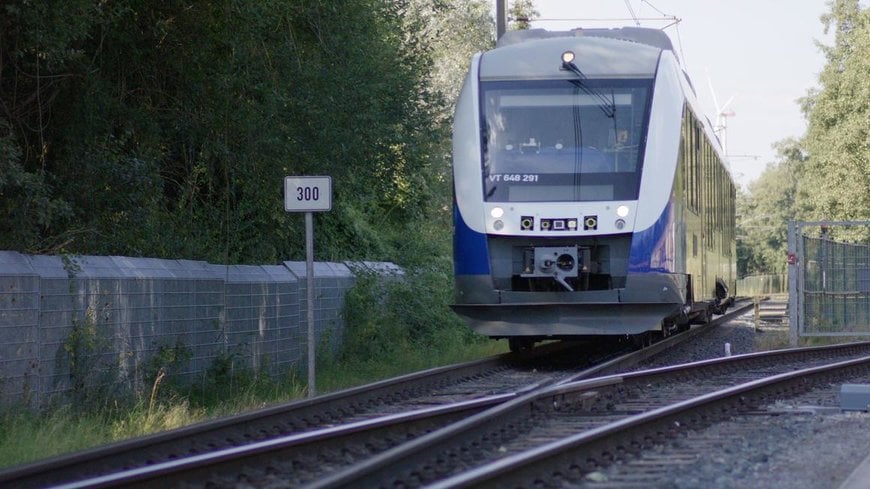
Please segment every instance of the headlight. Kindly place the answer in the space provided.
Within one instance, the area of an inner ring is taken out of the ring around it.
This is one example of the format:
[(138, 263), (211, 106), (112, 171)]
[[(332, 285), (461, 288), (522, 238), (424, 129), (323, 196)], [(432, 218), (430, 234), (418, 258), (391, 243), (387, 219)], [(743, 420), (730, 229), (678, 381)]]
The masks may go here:
[(504, 214), (504, 212), (503, 208), (499, 207), (493, 207), (490, 212), (490, 213), (493, 218), (497, 219), (501, 218)]
[(617, 215), (622, 218), (627, 217), (630, 211), (630, 210), (628, 206), (622, 205), (616, 209), (616, 211)]

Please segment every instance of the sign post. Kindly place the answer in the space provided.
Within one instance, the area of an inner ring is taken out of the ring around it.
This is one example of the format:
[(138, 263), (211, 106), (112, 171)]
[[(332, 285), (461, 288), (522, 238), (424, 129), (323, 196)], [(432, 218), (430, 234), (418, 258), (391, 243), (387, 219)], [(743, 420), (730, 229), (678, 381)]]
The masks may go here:
[(284, 192), (285, 212), (305, 212), (307, 297), (308, 377), (308, 397), (316, 397), (316, 382), (315, 361), (316, 349), (314, 319), (314, 292), (315, 288), (314, 267), (314, 251), (313, 212), (331, 211), (332, 202), (331, 177), (327, 176), (313, 176), (309, 177), (289, 176), (284, 179)]

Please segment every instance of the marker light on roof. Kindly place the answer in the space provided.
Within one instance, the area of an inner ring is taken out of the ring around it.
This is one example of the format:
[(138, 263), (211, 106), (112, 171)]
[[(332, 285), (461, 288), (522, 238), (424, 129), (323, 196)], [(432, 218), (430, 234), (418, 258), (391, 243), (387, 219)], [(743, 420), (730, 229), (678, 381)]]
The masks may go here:
[(575, 54), (571, 51), (566, 51), (562, 53), (561, 58), (562, 62), (566, 64), (573, 62), (575, 58)]

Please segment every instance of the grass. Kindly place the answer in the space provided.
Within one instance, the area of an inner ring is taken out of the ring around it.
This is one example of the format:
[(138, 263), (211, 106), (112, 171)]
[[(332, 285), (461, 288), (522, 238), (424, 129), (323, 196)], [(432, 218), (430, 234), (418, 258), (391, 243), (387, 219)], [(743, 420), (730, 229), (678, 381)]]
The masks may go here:
[[(236, 414), (270, 405), (302, 398), (306, 395), (306, 386), (294, 377), (286, 381), (268, 384), (262, 381), (237, 382), (238, 388), (233, 392), (215, 388), (185, 395), (173, 394), (168, 398), (135, 402), (132, 406), (111, 406), (96, 410), (77, 411), (67, 407), (50, 410), (40, 414), (24, 410), (9, 411), (0, 416), (0, 467), (7, 467), (184, 426), (218, 417)], [(347, 362), (331, 362), (318, 369), (317, 388), (321, 394), (420, 370), (501, 353), (507, 350), (506, 343), (493, 341), (474, 344), (432, 356), (431, 352), (409, 351), (404, 355), (383, 361), (373, 359)]]
[(112, 441), (110, 425), (99, 415), (82, 416), (63, 409), (44, 414), (32, 414), (24, 410), (7, 413), (0, 417), (0, 462), (4, 466), (13, 465), (50, 456), (55, 454), (80, 450)]
[(392, 357), (387, 361), (378, 358), (338, 361), (318, 367), (317, 384), (318, 392), (329, 392), (422, 370), (481, 358), (508, 352), (507, 341), (487, 341), (485, 342), (460, 345), (447, 351), (435, 351), (407, 350)]

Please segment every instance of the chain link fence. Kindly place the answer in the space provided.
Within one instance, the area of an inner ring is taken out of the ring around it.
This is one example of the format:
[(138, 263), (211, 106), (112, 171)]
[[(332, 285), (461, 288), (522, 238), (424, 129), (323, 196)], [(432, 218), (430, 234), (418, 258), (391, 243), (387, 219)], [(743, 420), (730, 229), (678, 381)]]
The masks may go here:
[(737, 295), (745, 297), (753, 297), (782, 294), (788, 294), (788, 274), (784, 273), (776, 274), (750, 275), (737, 280)]
[[(220, 265), (197, 261), (125, 257), (28, 255), (0, 250), (0, 405), (41, 407), (67, 399), (82, 399), (91, 392), (141, 391), (150, 388), (159, 369), (169, 372), (173, 379), (186, 383), (206, 382), (210, 373), (245, 370), (274, 377), (305, 371), (308, 336), (303, 320), (307, 315), (306, 293), (308, 285), (305, 262), (287, 262), (277, 265)], [(400, 275), (402, 270), (390, 263), (353, 262), (337, 263), (315, 262), (315, 329), (318, 346), (337, 349), (345, 333), (342, 311), (346, 294), (356, 281), (356, 273), (369, 271), (384, 276)]]
[(792, 343), (797, 344), (798, 337), (821, 336), (870, 336), (870, 244), (867, 240), (869, 221), (848, 222), (791, 222), (789, 226), (789, 257), (790, 303), (796, 306), (791, 308)]

